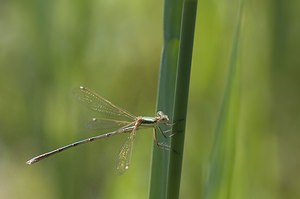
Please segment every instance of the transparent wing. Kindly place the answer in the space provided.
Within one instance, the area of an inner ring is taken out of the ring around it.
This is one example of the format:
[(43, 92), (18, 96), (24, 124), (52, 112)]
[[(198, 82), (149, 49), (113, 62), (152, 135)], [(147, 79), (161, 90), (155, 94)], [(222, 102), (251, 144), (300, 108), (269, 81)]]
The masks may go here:
[(126, 117), (126, 118), (132, 120), (130, 121), (135, 120), (136, 116), (115, 105), (109, 101), (99, 95), (93, 91), (85, 87), (79, 87), (81, 88), (75, 90), (74, 93), (78, 100), (82, 102), (86, 105), (91, 109), (95, 111), (99, 112), (108, 116)]
[(132, 123), (132, 122), (123, 121), (115, 120), (100, 118), (94, 118), (91, 120), (86, 124), (87, 128), (97, 130), (111, 129), (114, 128), (118, 129), (122, 127), (126, 126)]
[(136, 134), (136, 128), (133, 128), (133, 129), (120, 151), (119, 156), (117, 168), (118, 173), (121, 174), (125, 172), (129, 167), (131, 159), (133, 144)]

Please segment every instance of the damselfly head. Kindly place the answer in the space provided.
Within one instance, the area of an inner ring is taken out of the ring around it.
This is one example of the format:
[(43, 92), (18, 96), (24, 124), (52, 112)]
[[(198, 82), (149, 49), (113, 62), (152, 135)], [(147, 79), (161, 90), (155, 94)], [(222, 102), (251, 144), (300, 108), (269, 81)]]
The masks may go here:
[(160, 122), (165, 124), (169, 122), (169, 119), (167, 115), (165, 115), (162, 111), (158, 111), (156, 115), (157, 120)]

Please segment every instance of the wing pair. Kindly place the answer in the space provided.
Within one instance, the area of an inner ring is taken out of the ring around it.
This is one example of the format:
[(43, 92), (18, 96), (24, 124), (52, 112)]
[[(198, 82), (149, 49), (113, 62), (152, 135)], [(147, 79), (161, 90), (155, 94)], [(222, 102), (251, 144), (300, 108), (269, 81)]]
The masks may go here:
[[(121, 108), (115, 105), (109, 101), (97, 94), (93, 91), (85, 87), (81, 87), (75, 91), (75, 95), (79, 101), (83, 102), (86, 106), (108, 118), (109, 119), (99, 118), (93, 118), (88, 124), (88, 128), (98, 129), (102, 129), (117, 128), (121, 130), (127, 129), (132, 130), (126, 141), (123, 145), (120, 151), (119, 156), (117, 167), (117, 171), (121, 174), (126, 171), (129, 167), (132, 153), (133, 143), (136, 136), (136, 126), (134, 126), (136, 118), (136, 116)], [(119, 118), (117, 119), (111, 119), (109, 118)], [(127, 128), (132, 127), (134, 128)], [(124, 120), (121, 119), (124, 118)]]

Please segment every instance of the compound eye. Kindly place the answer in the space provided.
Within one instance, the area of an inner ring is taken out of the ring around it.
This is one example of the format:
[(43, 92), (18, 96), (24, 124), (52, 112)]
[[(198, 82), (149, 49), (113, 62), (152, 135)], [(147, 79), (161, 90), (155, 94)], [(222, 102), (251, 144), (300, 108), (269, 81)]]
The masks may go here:
[(162, 111), (158, 111), (157, 114), (157, 118), (159, 118), (159, 120), (165, 122), (163, 123), (167, 123), (169, 120), (168, 116), (163, 113)]
[(164, 115), (162, 111), (158, 111), (157, 114), (157, 116), (162, 117)]

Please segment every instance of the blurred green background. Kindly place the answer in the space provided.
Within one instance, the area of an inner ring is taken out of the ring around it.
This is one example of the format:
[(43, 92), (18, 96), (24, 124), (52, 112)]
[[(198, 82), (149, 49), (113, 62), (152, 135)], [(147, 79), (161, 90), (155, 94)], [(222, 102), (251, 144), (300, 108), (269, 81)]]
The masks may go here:
[[(85, 128), (85, 123), (97, 114), (85, 109), (71, 94), (73, 89), (81, 85), (87, 86), (113, 102), (137, 115), (154, 115), (162, 40), (162, 22), (163, 1), (113, 1), (109, 0), (95, 1), (45, 1), (33, 0), (27, 1), (16, 0), (12, 1), (0, 1), (0, 182), (0, 198), (117, 198), (148, 198), (148, 192), (152, 146), (152, 130), (140, 131), (135, 142), (131, 167), (124, 175), (117, 175), (115, 169), (117, 154), (125, 139), (121, 136), (92, 143), (67, 151), (31, 166), (25, 164), (26, 160), (34, 156), (77, 140), (98, 134)], [(239, 103), (237, 108), (239, 113), (234, 162), (235, 168), (232, 179), (232, 198), (300, 198), (299, 150), (300, 142), (300, 91), (300, 50), (300, 1), (245, 1), (240, 45), (239, 64)], [(180, 194), (181, 198), (200, 198), (206, 183), (217, 120), (224, 91), (224, 85), (226, 80), (234, 30), (237, 22), (238, 1), (224, 1), (199, 1), (196, 28), (187, 126), (181, 188)]]

